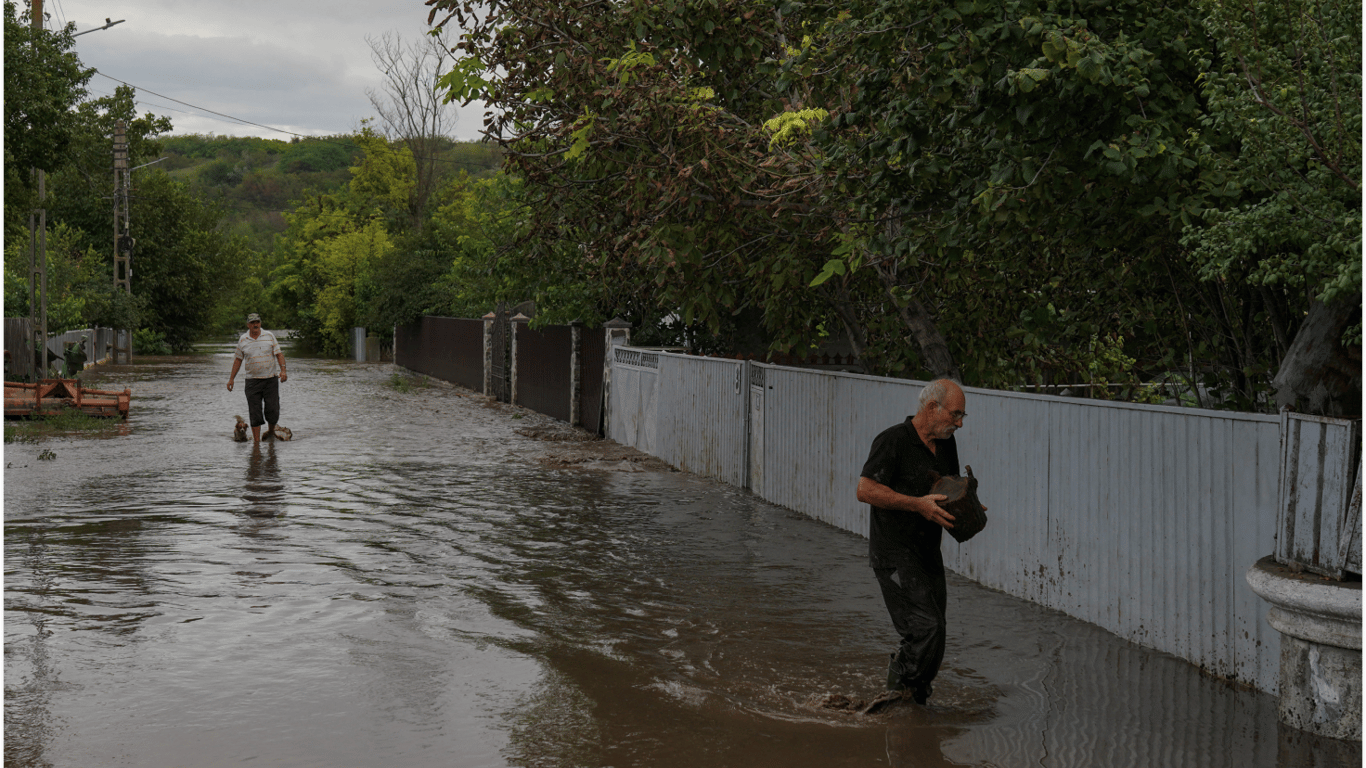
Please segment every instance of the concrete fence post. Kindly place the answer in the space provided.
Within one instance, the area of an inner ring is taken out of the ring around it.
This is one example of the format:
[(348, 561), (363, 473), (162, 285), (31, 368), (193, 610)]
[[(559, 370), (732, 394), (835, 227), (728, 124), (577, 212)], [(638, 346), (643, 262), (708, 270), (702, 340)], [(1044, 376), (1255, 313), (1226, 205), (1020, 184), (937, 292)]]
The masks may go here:
[(510, 383), (510, 404), (518, 405), (518, 335), (521, 328), (525, 327), (530, 318), (519, 312), (518, 314), (511, 318), (511, 326)]
[(604, 426), (604, 436), (610, 438), (611, 412), (611, 372), (615, 345), (627, 346), (630, 342), (630, 336), (631, 324), (619, 318), (614, 318), (603, 325), (605, 335), (602, 394), (602, 422)]
[(570, 376), (570, 415), (569, 422), (571, 426), (579, 426), (582, 421), (581, 399), (582, 395), (581, 356), (583, 322), (576, 320), (570, 323), (571, 335)]
[(493, 328), (496, 317), (495, 313), (491, 312), (482, 317), (483, 323), (483, 386), (482, 391), (485, 396), (493, 396), (492, 386)]

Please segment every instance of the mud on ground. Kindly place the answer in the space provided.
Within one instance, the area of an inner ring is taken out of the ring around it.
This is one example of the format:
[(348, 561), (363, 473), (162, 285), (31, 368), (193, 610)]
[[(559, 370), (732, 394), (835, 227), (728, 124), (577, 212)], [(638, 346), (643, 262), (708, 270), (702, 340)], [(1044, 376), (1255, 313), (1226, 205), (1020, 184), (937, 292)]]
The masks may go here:
[(445, 386), (478, 403), (484, 408), (515, 419), (520, 419), (520, 424), (513, 429), (514, 433), (542, 443), (542, 452), (532, 458), (542, 465), (552, 469), (623, 472), (677, 472), (677, 470), (662, 460), (638, 450), (595, 435), (584, 429), (520, 406), (506, 404), (487, 396), (433, 379), (428, 379), (428, 386)]

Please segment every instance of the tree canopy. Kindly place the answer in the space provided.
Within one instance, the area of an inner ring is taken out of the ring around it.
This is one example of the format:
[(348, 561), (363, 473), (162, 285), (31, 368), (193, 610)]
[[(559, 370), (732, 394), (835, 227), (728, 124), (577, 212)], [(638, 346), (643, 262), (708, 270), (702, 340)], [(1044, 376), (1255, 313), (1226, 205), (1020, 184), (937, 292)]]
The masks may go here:
[[(478, 7), (435, 0), (432, 19), (460, 22), (459, 60), (443, 81), (454, 99), (488, 101), (487, 129), (506, 149), (507, 168), (521, 177), (526, 227), (511, 256), (578, 277), (599, 314), (617, 313), (626, 294), (715, 334), (736, 317), (759, 313), (776, 349), (802, 347), (838, 327), (876, 372), (960, 376), (978, 385), (1180, 380), (1200, 404), (1269, 408), (1268, 387), (1309, 309), (1309, 299), (1360, 301), (1360, 148), (1359, 7), (1218, 3), (1175, 6), (1153, 0), (962, 0), (948, 4), (883, 0), (843, 3), (724, 0), (561, 4), (540, 0), (496, 0)], [(562, 300), (546, 285), (534, 297), (553, 312)], [(1359, 345), (1359, 321), (1337, 345)], [(1278, 87), (1281, 103), (1257, 95)]]
[(172, 128), (169, 120), (151, 114), (137, 115), (133, 89), (120, 85), (111, 96), (89, 99), (84, 87), (91, 74), (72, 51), (72, 30), (35, 30), (17, 17), (13, 3), (5, 3), (6, 76), (5, 297), (6, 316), (29, 316), (28, 215), (40, 202), (29, 181), (29, 165), (47, 170), (44, 201), (49, 231), (47, 254), (49, 331), (97, 325), (141, 330), (183, 350), (209, 329), (229, 270), (245, 257), (240, 241), (220, 229), (221, 211), (154, 167), (133, 171), (130, 199), (135, 248), (131, 296), (117, 292), (113, 284), (112, 223), (112, 138), (116, 120), (125, 122), (131, 168), (159, 158), (158, 137)]

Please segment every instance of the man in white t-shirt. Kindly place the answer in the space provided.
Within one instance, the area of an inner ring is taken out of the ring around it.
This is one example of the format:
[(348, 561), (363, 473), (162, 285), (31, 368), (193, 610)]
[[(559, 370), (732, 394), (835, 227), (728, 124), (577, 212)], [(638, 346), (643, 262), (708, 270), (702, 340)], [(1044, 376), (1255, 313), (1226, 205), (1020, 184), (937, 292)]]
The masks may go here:
[(260, 425), (265, 422), (269, 427), (266, 436), (273, 438), (279, 414), (279, 383), (287, 381), (285, 360), (274, 334), (262, 329), (259, 314), (252, 313), (247, 316), (248, 331), (239, 338), (234, 355), (234, 360), (227, 386), (228, 391), (233, 391), (233, 382), (240, 368), (245, 365), (247, 381), (245, 391), (248, 404), (249, 418), (254, 441), (260, 442)]

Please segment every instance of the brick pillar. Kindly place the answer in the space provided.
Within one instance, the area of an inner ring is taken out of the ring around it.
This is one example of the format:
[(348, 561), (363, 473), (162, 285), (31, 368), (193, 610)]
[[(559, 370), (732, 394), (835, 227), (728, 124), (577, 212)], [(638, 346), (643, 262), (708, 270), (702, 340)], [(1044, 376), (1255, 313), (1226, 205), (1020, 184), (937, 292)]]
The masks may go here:
[(518, 341), (519, 329), (525, 326), (530, 319), (520, 312), (511, 319), (511, 326), (510, 383), (510, 404), (518, 405)]
[(581, 357), (583, 323), (577, 320), (570, 323), (571, 332), (570, 411), (570, 417), (569, 422), (571, 426), (579, 426), (582, 420), (581, 400), (582, 396)]
[(492, 396), (492, 337), (494, 321), (497, 315), (491, 312), (482, 317), (483, 321), (483, 394), (487, 396)]

